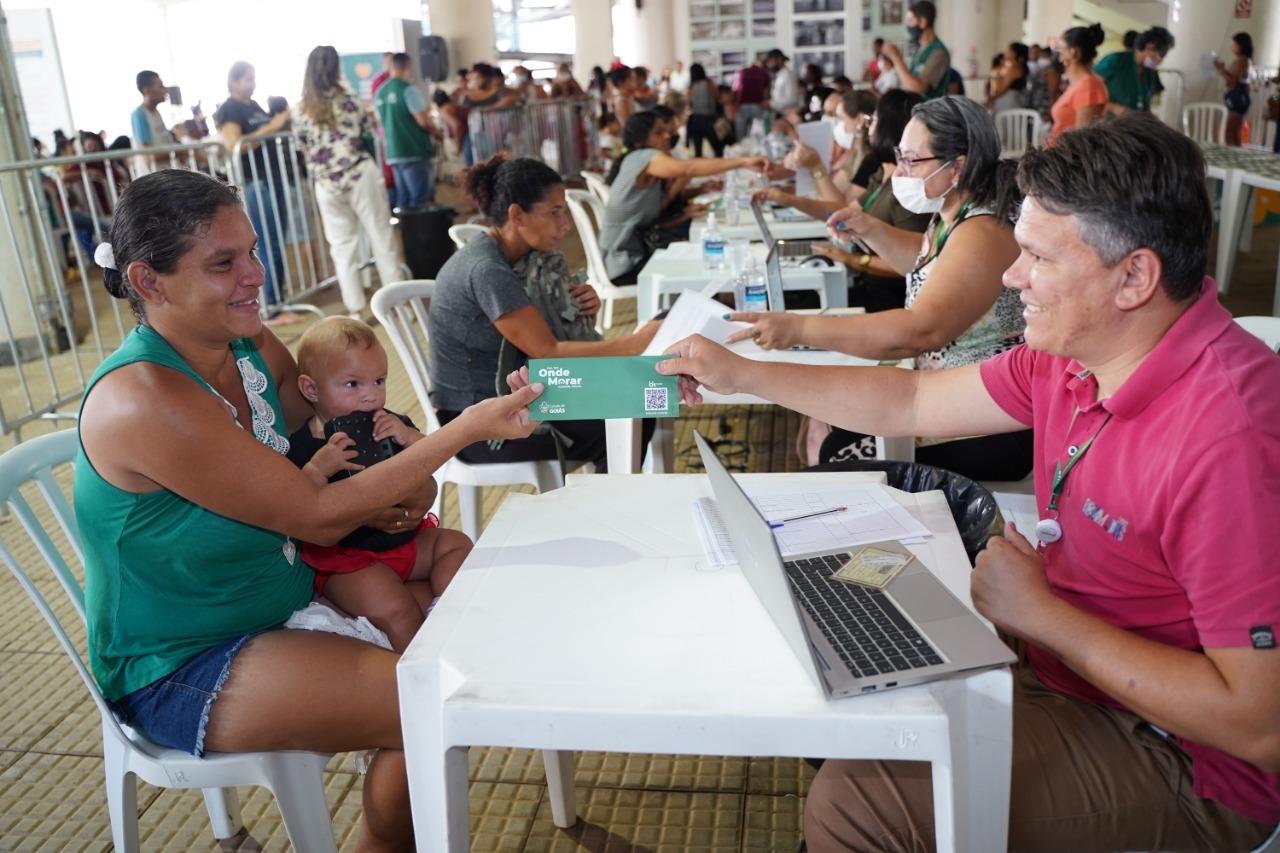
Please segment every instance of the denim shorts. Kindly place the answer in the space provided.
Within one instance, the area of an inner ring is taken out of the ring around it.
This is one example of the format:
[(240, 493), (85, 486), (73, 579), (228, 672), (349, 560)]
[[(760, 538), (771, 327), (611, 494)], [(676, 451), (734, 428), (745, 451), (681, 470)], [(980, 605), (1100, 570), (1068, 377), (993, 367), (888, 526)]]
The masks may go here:
[(211, 708), (229, 674), (232, 660), (249, 640), (257, 636), (256, 632), (226, 640), (197, 655), (175, 671), (111, 704), (121, 717), (123, 723), (140, 731), (158, 745), (181, 750), (199, 757), (204, 756), (204, 738)]

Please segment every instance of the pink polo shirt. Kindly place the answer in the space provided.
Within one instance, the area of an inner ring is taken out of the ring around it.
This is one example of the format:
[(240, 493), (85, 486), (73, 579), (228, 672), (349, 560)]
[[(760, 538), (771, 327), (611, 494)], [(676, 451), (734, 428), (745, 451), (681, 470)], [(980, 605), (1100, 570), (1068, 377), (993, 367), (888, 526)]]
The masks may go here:
[[(1058, 595), (1084, 611), (1150, 639), (1184, 649), (1249, 646), (1280, 629), (1280, 573), (1276, 567), (1276, 534), (1280, 526), (1280, 357), (1236, 324), (1217, 300), (1213, 281), (1206, 277), (1199, 296), (1136, 371), (1110, 399), (1095, 402), (1096, 382), (1077, 362), (1020, 346), (981, 365), (981, 377), (990, 396), (1011, 416), (1035, 429), (1034, 471), (1037, 500), (1045, 517), (1055, 465), (1097, 433), (1098, 438), (1069, 476), (1058, 508), (1063, 537), (1043, 550), (1047, 578)], [(1280, 823), (1280, 778), (1213, 748), (1178, 739), (1194, 760), (1195, 792), (1259, 823)], [(1044, 683), (1077, 698), (1116, 707), (1124, 707), (1044, 651), (1029, 647), (1029, 660)]]

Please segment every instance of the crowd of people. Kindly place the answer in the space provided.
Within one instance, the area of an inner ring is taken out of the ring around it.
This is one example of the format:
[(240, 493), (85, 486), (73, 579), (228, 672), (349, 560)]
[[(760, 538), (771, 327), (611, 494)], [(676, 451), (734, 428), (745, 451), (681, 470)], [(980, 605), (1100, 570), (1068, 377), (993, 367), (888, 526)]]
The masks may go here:
[[(1249, 849), (1280, 821), (1280, 668), (1272, 628), (1280, 623), (1280, 583), (1265, 557), (1280, 496), (1280, 360), (1232, 322), (1205, 273), (1212, 218), (1199, 148), (1147, 114), (1173, 37), (1157, 26), (1100, 61), (1101, 27), (1070, 27), (1051, 49), (1012, 43), (999, 59), (985, 103), (959, 94), (933, 2), (920, 0), (905, 15), (910, 51), (884, 41), (858, 87), (771, 49), (721, 87), (700, 67), (594, 69), (585, 89), (564, 65), (547, 81), (480, 63), (459, 72), (455, 90), (424, 97), (405, 54), (389, 54), (366, 103), (344, 81), (334, 47), (314, 48), (298, 102), (268, 111), (256, 103), (254, 66), (236, 62), (213, 127), (240, 155), (238, 187), (202, 172), (153, 166), (126, 183), (96, 253), (108, 293), (128, 303), (138, 326), (90, 378), (80, 412), (75, 501), (85, 545), (89, 662), (105, 696), (128, 724), (162, 745), (191, 752), (378, 749), (364, 782), (361, 850), (413, 849), (395, 663), (471, 550), (471, 541), (430, 514), (436, 469), (455, 456), (473, 464), (550, 459), (608, 470), (603, 421), (562, 421), (535, 432), (528, 408), (543, 389), (519, 369), (529, 359), (641, 354), (662, 321), (604, 340), (594, 327), (601, 299), (557, 251), (571, 228), (563, 176), (544, 162), (502, 155), (472, 163), (467, 112), (541, 99), (594, 95), (610, 193), (598, 240), (613, 283), (631, 282), (656, 249), (682, 239), (705, 209), (694, 197), (754, 174), (753, 198), (825, 219), (830, 238), (812, 249), (847, 269), (854, 316), (731, 311), (746, 326), (723, 343), (751, 339), (763, 350), (808, 346), (878, 360), (913, 359), (914, 371), (749, 361), (697, 335), (673, 345), (655, 371), (678, 376), (682, 402), (699, 403), (702, 390), (751, 393), (803, 414), (823, 439), (811, 461), (833, 471), (868, 456), (873, 436), (917, 436), (917, 460), (984, 481), (1034, 477), (1038, 501), (1059, 531), (1036, 550), (1011, 525), (977, 558), (973, 604), (1016, 649), (1010, 849)], [(460, 183), (487, 226), (440, 268), (428, 316), (431, 401), (442, 427), (427, 434), (386, 406), (387, 354), (365, 321), (357, 239), (367, 234), (383, 284), (401, 278), (391, 208), (413, 209), (434, 197), (436, 147), (448, 144), (467, 164)], [(930, 767), (910, 762), (826, 761), (805, 800), (805, 835), (812, 851), (928, 849), (934, 834)], [(346, 314), (315, 322), (292, 353), (263, 321), (282, 305), (281, 191), (273, 141), (288, 130), (314, 187)], [(1048, 144), (1016, 161), (1002, 158), (993, 112), (1031, 104), (1053, 122)], [(345, 636), (280, 627), (319, 595), (385, 633), (384, 648)], [(143, 71), (133, 125), (138, 149), (165, 144), (160, 77)], [(1253, 43), (1236, 35), (1232, 58), (1217, 65), (1238, 110)], [(829, 126), (830, 151), (802, 144), (796, 128), (812, 121)], [(1232, 506), (1232, 536), (1219, 532), (1214, 502)], [(386, 452), (364, 459), (359, 429)], [(793, 178), (808, 173), (813, 195), (801, 196)]]

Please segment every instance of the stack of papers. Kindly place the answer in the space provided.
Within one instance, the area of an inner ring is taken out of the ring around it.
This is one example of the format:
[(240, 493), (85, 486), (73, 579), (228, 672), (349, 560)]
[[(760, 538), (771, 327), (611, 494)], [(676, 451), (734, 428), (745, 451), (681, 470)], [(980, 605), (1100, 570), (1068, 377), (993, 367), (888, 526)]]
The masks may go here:
[[(783, 559), (803, 554), (844, 549), (891, 540), (907, 542), (919, 541), (930, 536), (929, 530), (876, 483), (854, 484), (816, 491), (801, 491), (792, 486), (749, 491), (749, 497), (767, 521), (774, 523), (786, 518), (845, 506), (845, 511), (786, 523), (773, 531)], [(714, 498), (699, 498), (694, 505), (696, 526), (710, 562), (717, 566), (737, 564), (723, 519)]]

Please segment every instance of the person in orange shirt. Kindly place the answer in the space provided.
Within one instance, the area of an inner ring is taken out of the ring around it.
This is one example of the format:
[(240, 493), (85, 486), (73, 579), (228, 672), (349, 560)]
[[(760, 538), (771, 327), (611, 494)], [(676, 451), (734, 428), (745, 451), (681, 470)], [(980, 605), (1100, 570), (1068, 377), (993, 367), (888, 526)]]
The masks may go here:
[(1102, 26), (1095, 24), (1089, 27), (1072, 27), (1064, 33), (1060, 58), (1065, 68), (1064, 76), (1068, 83), (1067, 88), (1051, 107), (1052, 125), (1049, 136), (1050, 145), (1062, 132), (1091, 123), (1103, 114), (1109, 99), (1105, 81), (1092, 71), (1092, 64), (1097, 55), (1097, 48), (1104, 39)]

